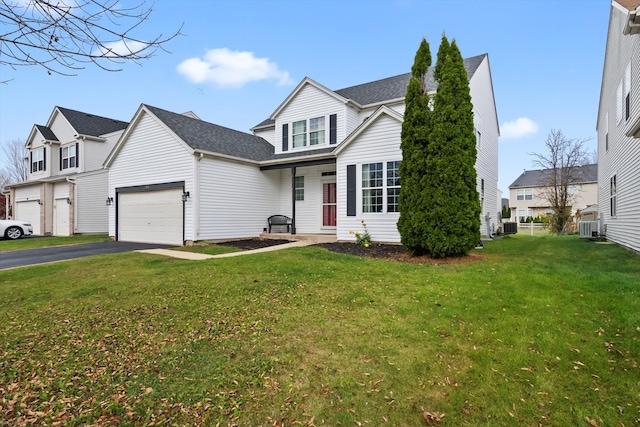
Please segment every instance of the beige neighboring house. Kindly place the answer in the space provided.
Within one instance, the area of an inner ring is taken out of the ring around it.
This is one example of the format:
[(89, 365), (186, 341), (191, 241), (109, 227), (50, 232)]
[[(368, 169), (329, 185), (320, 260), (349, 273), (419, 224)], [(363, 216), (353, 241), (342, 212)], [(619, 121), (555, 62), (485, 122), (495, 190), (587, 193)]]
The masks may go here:
[[(520, 222), (521, 218), (534, 217), (540, 215), (551, 214), (552, 210), (545, 196), (545, 191), (549, 188), (544, 185), (548, 170), (525, 170), (509, 187), (509, 204), (511, 212), (511, 221)], [(597, 204), (598, 196), (598, 168), (597, 163), (583, 166), (582, 180), (572, 183), (569, 190), (575, 197), (571, 207), (572, 215), (590, 206)]]
[(6, 207), (10, 218), (32, 223), (35, 235), (48, 235), (65, 236), (77, 233), (106, 233), (108, 229), (108, 207), (106, 203), (108, 184), (108, 172), (102, 168), (102, 164), (129, 123), (56, 106), (45, 125), (34, 125), (26, 141), (28, 174), (26, 182), (8, 184), (4, 192), (7, 197)]

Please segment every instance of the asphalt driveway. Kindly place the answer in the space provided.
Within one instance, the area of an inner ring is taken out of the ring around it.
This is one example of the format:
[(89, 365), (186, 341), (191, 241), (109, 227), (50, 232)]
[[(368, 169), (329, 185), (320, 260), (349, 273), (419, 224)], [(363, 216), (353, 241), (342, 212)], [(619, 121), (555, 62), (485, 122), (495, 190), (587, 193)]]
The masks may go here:
[(95, 255), (119, 253), (140, 250), (169, 248), (174, 246), (153, 244), (109, 241), (110, 242), (101, 242), (42, 248), (1, 252), (0, 255), (0, 270), (31, 265), (74, 259)]

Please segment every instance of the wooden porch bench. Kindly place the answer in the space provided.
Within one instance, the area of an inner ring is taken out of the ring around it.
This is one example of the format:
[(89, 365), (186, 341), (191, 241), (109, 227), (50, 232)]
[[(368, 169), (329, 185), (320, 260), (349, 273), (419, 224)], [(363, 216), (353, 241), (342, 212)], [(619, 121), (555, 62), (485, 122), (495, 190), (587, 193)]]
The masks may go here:
[(290, 233), (291, 231), (292, 219), (284, 215), (273, 215), (268, 218), (268, 232), (271, 233), (272, 231), (272, 226), (286, 227), (286, 232)]

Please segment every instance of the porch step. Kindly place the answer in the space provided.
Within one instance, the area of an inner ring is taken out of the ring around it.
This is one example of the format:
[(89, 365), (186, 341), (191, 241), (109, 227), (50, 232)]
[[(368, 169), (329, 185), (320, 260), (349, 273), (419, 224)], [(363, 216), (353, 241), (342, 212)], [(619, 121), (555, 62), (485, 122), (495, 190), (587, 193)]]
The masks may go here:
[(295, 235), (288, 233), (267, 233), (265, 234), (260, 234), (259, 238), (274, 239), (278, 240), (280, 239), (296, 241), (302, 240), (307, 241), (311, 241), (315, 243), (330, 243), (338, 241), (335, 234), (295, 234)]

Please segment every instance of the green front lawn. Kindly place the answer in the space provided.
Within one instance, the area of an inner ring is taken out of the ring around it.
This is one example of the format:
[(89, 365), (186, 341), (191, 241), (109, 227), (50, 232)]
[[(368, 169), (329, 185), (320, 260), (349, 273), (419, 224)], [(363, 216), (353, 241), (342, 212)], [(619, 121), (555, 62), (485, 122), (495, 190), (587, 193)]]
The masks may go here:
[(574, 237), (540, 237), (514, 236), (486, 244), (480, 261), (458, 264), (409, 264), (358, 258), (309, 247), (206, 261), (190, 261), (139, 253), (116, 254), (0, 272), (0, 417), (10, 424), (125, 425), (196, 425), (285, 426), (296, 425), (391, 426), (440, 425), (445, 426), (632, 425), (640, 419), (640, 256), (613, 245), (594, 244)]
[(108, 241), (108, 236), (103, 234), (88, 234), (86, 235), (79, 235), (60, 237), (32, 237), (34, 236), (25, 237), (15, 240), (0, 239), (0, 252), (16, 250), (30, 249), (55, 246), (75, 244), (101, 242)]

